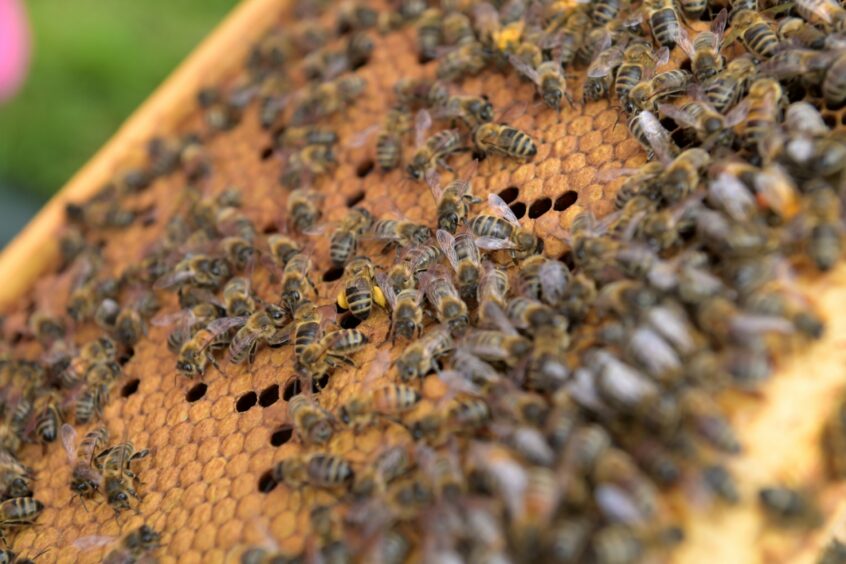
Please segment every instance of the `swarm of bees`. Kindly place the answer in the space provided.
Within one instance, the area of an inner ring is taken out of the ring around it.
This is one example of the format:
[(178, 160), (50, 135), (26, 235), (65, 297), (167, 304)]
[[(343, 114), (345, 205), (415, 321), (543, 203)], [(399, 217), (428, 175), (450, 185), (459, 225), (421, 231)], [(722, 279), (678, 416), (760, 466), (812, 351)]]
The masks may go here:
[[(846, 137), (829, 127), (815, 104), (794, 101), (799, 90), (832, 107), (846, 103), (846, 9), (824, 0), (761, 6), (754, 0), (720, 3), (703, 0), (463, 1), (397, 0), (384, 12), (360, 2), (344, 2), (332, 16), (324, 4), (303, 2), (296, 10), (316, 18), (269, 31), (253, 46), (241, 77), (227, 89), (209, 87), (197, 96), (208, 130), (149, 142), (147, 165), (120, 175), (87, 202), (68, 205), (60, 274), (68, 289), (65, 309), (37, 303), (25, 321), (3, 327), (41, 351), (38, 358), (7, 352), (0, 363), (0, 534), (34, 522), (45, 506), (33, 497), (32, 471), (16, 458), (23, 442), (47, 446), (61, 436), (69, 458), (70, 489), (81, 505), (101, 496), (116, 515), (138, 505), (141, 467), (151, 452), (126, 440), (114, 444), (100, 418), (126, 363), (151, 331), (166, 332), (172, 372), (182, 381), (226, 377), (233, 364), (252, 370), (258, 357), (280, 347), (292, 362), (297, 391), (271, 421), (289, 430), (299, 447), (267, 470), (261, 488), (323, 489), (336, 503), (310, 508), (310, 531), (303, 554), (286, 554), (272, 540), (243, 552), (243, 563), (325, 558), (334, 561), (524, 561), (627, 563), (684, 540), (660, 491), (691, 482), (714, 504), (737, 504), (743, 499), (725, 460), (744, 449), (715, 395), (726, 390), (755, 391), (768, 379), (787, 344), (820, 339), (826, 322), (793, 282), (795, 271), (829, 271), (842, 257)], [(556, 113), (603, 99), (610, 99), (651, 161), (638, 169), (602, 170), (603, 181), (626, 177), (605, 217), (584, 209), (557, 237), (570, 249), (561, 260), (544, 256), (545, 241), (497, 194), (481, 194), (474, 182), (479, 160), (515, 167), (536, 157), (542, 142), (514, 124), (531, 103)], [(231, 130), (251, 115), (273, 139), (263, 158), (277, 155), (280, 219), (273, 228), (260, 224), (246, 188), (211, 188), (215, 165), (203, 141)], [(368, 149), (381, 173), (405, 176), (401, 189), (431, 192), (433, 215), (415, 220), (356, 201), (338, 222), (329, 222), (327, 177), (349, 149)], [(344, 140), (333, 127), (373, 87), (356, 72), (372, 58), (376, 34), (406, 33), (429, 71), (424, 78), (399, 78), (392, 88), (393, 103), (372, 127)], [(160, 176), (178, 174), (188, 183), (159, 237), (139, 260), (115, 274), (97, 243), (97, 234), (146, 221), (151, 211), (126, 204)], [(817, 505), (803, 487), (760, 483), (758, 501), (774, 526), (819, 524)], [(496, 108), (487, 96), (461, 91), (463, 78), (484, 72), (502, 73), (531, 83), (538, 98)], [(394, 430), (407, 439), (385, 444), (365, 463), (331, 450), (336, 436)], [(146, 525), (129, 533), (106, 561), (151, 559), (161, 536)], [(822, 440), (835, 478), (846, 472), (846, 424), (839, 408)], [(359, 390), (334, 402), (320, 392), (343, 370)], [(75, 543), (81, 550), (115, 540), (92, 536)], [(322, 266), (338, 272), (333, 284), (316, 274)], [(97, 330), (89, 341), (76, 338), (85, 324)], [(92, 426), (79, 441), (72, 423)], [(580, 97), (572, 73), (584, 71)]]

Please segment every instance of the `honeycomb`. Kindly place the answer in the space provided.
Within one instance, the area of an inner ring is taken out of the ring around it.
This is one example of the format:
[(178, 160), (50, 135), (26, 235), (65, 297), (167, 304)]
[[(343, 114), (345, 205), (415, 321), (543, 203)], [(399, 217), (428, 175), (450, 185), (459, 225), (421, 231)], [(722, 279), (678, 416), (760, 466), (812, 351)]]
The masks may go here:
[[(98, 562), (109, 548), (78, 552), (73, 541), (89, 535), (119, 536), (144, 522), (161, 532), (163, 548), (156, 553), (162, 562), (234, 562), (247, 547), (272, 540), (287, 554), (305, 549), (310, 507), (337, 502), (338, 495), (310, 487), (297, 492), (280, 485), (267, 493), (268, 471), (274, 463), (307, 450), (281, 428), (286, 400), (296, 393), (291, 347), (260, 350), (252, 367), (222, 364), (223, 371), (209, 369), (202, 380), (190, 381), (175, 371), (173, 355), (166, 349), (167, 328), (151, 326), (123, 367), (125, 376), (115, 386), (102, 420), (115, 438), (126, 437), (153, 454), (141, 464), (142, 498), (137, 514), (126, 513), (117, 519), (106, 503), (90, 503), (84, 510), (67, 489), (70, 469), (60, 443), (53, 443), (43, 457), (38, 445), (24, 448), (21, 460), (36, 470), (36, 495), (47, 506), (35, 526), (14, 534), (13, 549), (26, 556), (47, 549), (38, 562)], [(536, 98), (534, 87), (514, 74), (488, 73), (462, 81), (462, 93), (488, 95), (496, 109), (507, 108), (516, 100), (531, 100), (524, 113), (510, 122), (531, 134), (539, 146), (536, 158), (527, 164), (490, 156), (479, 165), (472, 185), (476, 195), (500, 194), (526, 227), (544, 238), (546, 256), (567, 261), (564, 233), (573, 217), (585, 208), (604, 216), (613, 206), (613, 196), (622, 179), (609, 183), (599, 181), (601, 171), (641, 166), (647, 157), (629, 133), (619, 110), (606, 100), (551, 112)], [(764, 478), (809, 477), (821, 484), (823, 471), (814, 445), (822, 417), (831, 410), (834, 390), (844, 381), (846, 322), (833, 315), (826, 339), (786, 362), (777, 377), (756, 398), (726, 397), (748, 451), (732, 463), (748, 500), (755, 484)], [(821, 543), (821, 534), (778, 535), (764, 529), (751, 502), (736, 508), (691, 507), (679, 491), (669, 497), (671, 508), (688, 528), (689, 540), (676, 556), (681, 561), (704, 561), (724, 552), (735, 561), (794, 561)], [(232, 185), (243, 188), (244, 207), (261, 231), (274, 232), (284, 217), (286, 192), (276, 183), (281, 164), (271, 148), (270, 134), (259, 127), (254, 105), (234, 130), (205, 139), (215, 169), (202, 186), (203, 193), (213, 195)], [(425, 220), (435, 213), (433, 200), (425, 184), (410, 183), (399, 170), (383, 175), (373, 164), (373, 141), (362, 147), (337, 145), (338, 167), (315, 185), (325, 196), (323, 221), (339, 221), (350, 206), (361, 203), (378, 216), (399, 213), (412, 220)], [(327, 123), (345, 140), (379, 122), (392, 101), (392, 85), (398, 76), (433, 76), (435, 63), (418, 64), (412, 29), (373, 36), (375, 47), (370, 63), (357, 71), (367, 82), (366, 92), (353, 106)], [(181, 207), (186, 179), (179, 174), (158, 178), (152, 186), (129, 201), (132, 207), (152, 210), (153, 220), (105, 235), (103, 253), (114, 273), (138, 261), (161, 234), (161, 225)], [(360, 368), (336, 370), (320, 393), (320, 404), (331, 411), (359, 391), (379, 348), (394, 356), (401, 348), (382, 344), (387, 328), (385, 314), (379, 311), (358, 326), (376, 345), (355, 356)], [(344, 429), (335, 433), (326, 450), (341, 454), (358, 469), (387, 444), (408, 444), (408, 434), (398, 425), (385, 423), (358, 434)], [(63, 311), (69, 277), (49, 271), (7, 310), (10, 319), (23, 319), (36, 303)], [(340, 273), (329, 266), (327, 238), (315, 236), (310, 245), (320, 304), (334, 303)], [(846, 301), (846, 275), (841, 267), (824, 278), (805, 282), (823, 311), (834, 311)], [(290, 22), (293, 17), (287, 3), (252, 0), (264, 17), (237, 40), (249, 44), (269, 25)], [(207, 131), (198, 109), (160, 126), (170, 132)], [(279, 286), (261, 266), (254, 272), (254, 290), (263, 298), (275, 301)], [(241, 62), (232, 60), (215, 71), (234, 83)], [(829, 125), (846, 125), (846, 112), (824, 110)], [(825, 496), (825, 514), (843, 513), (834, 496)], [(370, 252), (378, 266), (389, 265), (395, 256)], [(444, 393), (436, 385), (424, 385), (424, 396), (435, 399)], [(463, 154), (451, 161), (459, 173), (472, 157)], [(581, 93), (582, 75), (570, 80), (570, 92)], [(819, 406), (813, 417), (796, 409), (799, 404)], [(93, 327), (80, 327), (75, 336), (80, 340), (91, 336)], [(176, 311), (175, 296), (168, 295), (164, 311)], [(342, 327), (357, 325), (347, 314), (339, 317)], [(841, 486), (819, 486), (829, 493), (843, 493)], [(140, 138), (133, 154), (143, 152)]]

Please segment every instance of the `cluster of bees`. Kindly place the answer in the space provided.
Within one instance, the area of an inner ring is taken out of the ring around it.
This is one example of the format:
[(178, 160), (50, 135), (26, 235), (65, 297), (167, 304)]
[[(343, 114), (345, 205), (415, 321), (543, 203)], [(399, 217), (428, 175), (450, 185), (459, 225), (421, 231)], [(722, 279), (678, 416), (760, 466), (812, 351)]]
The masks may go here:
[[(109, 430), (96, 422), (133, 351), (151, 326), (165, 328), (175, 370), (190, 380), (255, 360), (264, 348), (288, 347), (302, 392), (286, 402), (283, 418), (302, 448), (271, 467), (262, 488), (317, 488), (335, 495), (336, 503), (312, 507), (305, 553), (285, 554), (270, 540), (243, 553), (244, 563), (360, 558), (400, 563), (417, 554), (430, 561), (559, 561), (632, 562), (683, 539), (659, 493), (689, 483), (714, 503), (738, 504), (741, 496), (724, 458), (743, 448), (714, 395), (727, 390), (754, 391), (768, 378), (786, 344), (821, 338), (825, 322), (793, 283), (795, 267), (831, 270), (841, 256), (846, 139), (827, 125), (814, 104), (790, 101), (800, 91), (833, 108), (846, 102), (845, 9), (831, 0), (808, 0), (759, 6), (757, 1), (647, 0), (638, 7), (622, 0), (558, 1), (397, 0), (385, 11), (349, 1), (333, 8), (333, 22), (322, 3), (302, 2), (298, 26), (270, 31), (253, 46), (239, 81), (227, 88), (208, 87), (197, 95), (209, 132), (152, 140), (146, 165), (121, 174), (86, 203), (68, 205), (59, 280), (69, 289), (63, 313), (48, 303), (35, 303), (27, 320), (5, 319), (4, 334), (20, 337), (0, 363), (3, 415), (0, 437), (0, 532), (33, 523), (44, 508), (32, 495), (32, 472), (16, 458), (23, 442), (51, 443), (60, 436), (70, 458), (71, 490), (83, 503), (101, 494), (117, 516), (139, 498), (137, 464), (151, 453), (126, 440), (109, 446)], [(509, 125), (532, 101), (495, 109), (489, 98), (460, 92), (462, 78), (484, 72), (514, 73), (532, 82), (548, 112), (608, 98), (627, 116), (628, 128), (653, 160), (637, 170), (603, 170), (603, 182), (626, 177), (606, 218), (583, 210), (559, 236), (569, 245), (566, 261), (544, 257), (544, 242), (495, 193), (483, 198), (472, 190), (478, 160), (530, 161), (539, 150), (530, 132)], [(215, 166), (203, 139), (235, 128), (253, 105), (282, 163), (278, 179), (286, 220), (272, 233), (255, 223), (241, 189), (205, 190)], [(408, 188), (432, 192), (436, 212), (430, 223), (376, 214), (358, 203), (336, 225), (324, 221), (324, 178), (334, 170), (340, 144), (345, 148), (369, 147), (381, 171), (404, 170)], [(355, 72), (372, 58), (375, 36), (413, 27), (419, 60), (434, 67), (431, 78), (399, 78), (383, 122), (344, 141), (330, 125), (366, 93), (367, 82)], [(147, 221), (152, 211), (126, 204), (163, 175), (184, 176), (183, 201), (143, 259), (114, 274), (95, 235)], [(820, 517), (813, 500), (791, 485), (761, 484), (759, 503), (776, 525), (815, 524)], [(331, 451), (333, 436), (399, 428), (407, 440), (386, 445), (364, 465)], [(160, 535), (145, 525), (128, 534), (108, 558), (129, 563), (158, 549)], [(314, 282), (316, 237), (329, 236), (328, 265), (344, 274), (327, 296)], [(338, 370), (355, 370), (359, 392), (328, 406), (319, 394)], [(846, 425), (838, 418), (826, 431), (825, 443), (833, 468), (846, 468)], [(381, 351), (361, 370), (356, 357), (385, 341), (403, 348), (395, 354)], [(571, 69), (586, 69), (580, 97), (567, 85)], [(685, 56), (682, 67), (661, 71), (677, 45)], [(76, 546), (85, 550), (115, 540), (88, 536)], [(258, 271), (269, 272), (270, 292), (254, 288)], [(385, 317), (388, 333), (376, 335), (368, 321)], [(77, 445), (76, 425), (96, 424)], [(338, 325), (338, 312), (356, 320), (353, 329)], [(396, 258), (386, 267), (377, 264), (378, 250)], [(39, 353), (37, 361), (18, 354), (21, 345)], [(472, 164), (454, 169), (463, 152), (472, 154)]]

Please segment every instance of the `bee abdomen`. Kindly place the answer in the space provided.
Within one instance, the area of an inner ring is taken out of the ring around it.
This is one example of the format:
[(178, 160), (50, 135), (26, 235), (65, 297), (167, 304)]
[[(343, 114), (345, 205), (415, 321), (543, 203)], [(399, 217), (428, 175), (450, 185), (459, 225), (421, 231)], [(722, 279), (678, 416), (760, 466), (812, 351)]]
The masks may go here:
[(354, 476), (354, 472), (348, 462), (342, 458), (336, 456), (325, 454), (315, 454), (309, 460), (307, 466), (307, 473), (311, 484), (320, 487), (332, 487), (344, 484), (352, 480)]

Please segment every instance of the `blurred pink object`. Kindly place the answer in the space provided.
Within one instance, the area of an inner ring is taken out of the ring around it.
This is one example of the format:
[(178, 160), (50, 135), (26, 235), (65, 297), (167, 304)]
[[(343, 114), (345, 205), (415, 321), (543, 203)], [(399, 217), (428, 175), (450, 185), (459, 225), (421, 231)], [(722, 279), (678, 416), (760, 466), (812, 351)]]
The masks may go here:
[(30, 51), (30, 37), (28, 24), (23, 3), (19, 0), (0, 0), (0, 102), (5, 101), (16, 93), (22, 84), (27, 73)]

